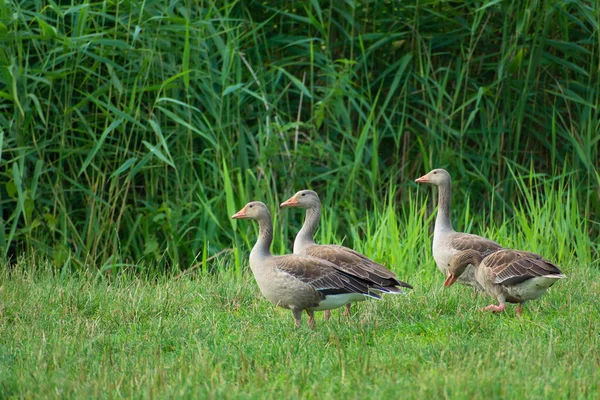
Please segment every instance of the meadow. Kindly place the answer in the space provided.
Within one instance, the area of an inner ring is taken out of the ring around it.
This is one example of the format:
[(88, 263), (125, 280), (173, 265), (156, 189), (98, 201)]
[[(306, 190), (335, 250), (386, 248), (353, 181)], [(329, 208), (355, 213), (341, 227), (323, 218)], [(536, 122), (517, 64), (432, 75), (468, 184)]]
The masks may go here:
[[(595, 399), (600, 395), (600, 271), (598, 261), (588, 258), (597, 247), (581, 229), (585, 224), (581, 215), (573, 211), (572, 196), (562, 193), (548, 196), (556, 201), (535, 207), (535, 211), (519, 207), (521, 216), (479, 232), (508, 246), (537, 251), (559, 264), (568, 278), (554, 285), (545, 296), (526, 305), (522, 318), (516, 318), (514, 305), (500, 316), (480, 311), (493, 300), (476, 294), (466, 287), (442, 288), (443, 277), (435, 267), (430, 250), (430, 218), (427, 201), (401, 214), (391, 207), (365, 226), (367, 240), (344, 241), (387, 265), (416, 288), (409, 293), (355, 305), (349, 320), (335, 310), (330, 321), (324, 321), (318, 312), (316, 331), (310, 330), (306, 324), (295, 330), (290, 310), (277, 309), (262, 298), (245, 261), (240, 274), (236, 271), (231, 253), (210, 261), (212, 273), (197, 269), (187, 274), (146, 276), (122, 270), (110, 276), (99, 272), (61, 273), (51, 263), (28, 258), (2, 268), (0, 292), (0, 390), (3, 398), (79, 398), (88, 397), (121, 398), (178, 397), (223, 398), (479, 398), (530, 399), (563, 398)], [(324, 238), (332, 222), (324, 222), (319, 234)], [(462, 212), (459, 220), (479, 220)], [(249, 247), (235, 249), (247, 257)]]
[(1, 294), (0, 397), (5, 398), (327, 398), (413, 398), (530, 399), (563, 398), (596, 399), (600, 393), (599, 275), (597, 268), (583, 267), (574, 262), (562, 266), (569, 276), (539, 301), (528, 304), (521, 319), (514, 318), (514, 307), (501, 316), (478, 311), (490, 300), (476, 297), (465, 287), (442, 291), (442, 275), (431, 276), (426, 272), (407, 277), (416, 288), (410, 295), (357, 305), (349, 321), (335, 310), (329, 323), (318, 317), (316, 332), (305, 326), (295, 330), (289, 310), (277, 310), (262, 299), (252, 278), (221, 274), (195, 279), (145, 279), (123, 277), (110, 281), (74, 276), (58, 277), (47, 271), (3, 273)]
[[(580, 1), (317, 1), (164, 0), (82, 1), (20, 0), (0, 4), (0, 398), (282, 398), (599, 398), (600, 374), (600, 264), (600, 77), (600, 11), (598, 2)], [(357, 304), (349, 321), (336, 310), (328, 323), (318, 316), (316, 331), (295, 328), (289, 311), (275, 309), (262, 298), (248, 268), (248, 255), (258, 232), (254, 223), (229, 219), (249, 200), (262, 200), (272, 209), (275, 226), (273, 254), (287, 254), (303, 219), (300, 210), (277, 210), (278, 204), (304, 187), (318, 191), (324, 207), (317, 242), (345, 244), (386, 265), (416, 289), (408, 294)], [(514, 306), (501, 316), (479, 312), (490, 301), (461, 286), (445, 290), (430, 253), (436, 192), (413, 181), (436, 166), (449, 170), (454, 182), (452, 219), (456, 229), (486, 236), (508, 247), (538, 252), (559, 265), (567, 276), (539, 300), (526, 305), (522, 320), (514, 317)]]

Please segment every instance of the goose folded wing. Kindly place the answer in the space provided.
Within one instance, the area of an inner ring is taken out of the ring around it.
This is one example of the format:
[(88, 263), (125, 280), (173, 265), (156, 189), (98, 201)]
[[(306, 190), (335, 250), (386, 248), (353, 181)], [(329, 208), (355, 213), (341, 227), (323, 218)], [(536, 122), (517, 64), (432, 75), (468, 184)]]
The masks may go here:
[(543, 276), (560, 275), (561, 271), (557, 266), (539, 255), (534, 253), (518, 251), (506, 251), (492, 254), (486, 258), (485, 263), (490, 266), (492, 271), (495, 276), (495, 282), (498, 284), (510, 285), (519, 283), (535, 277)]
[(354, 276), (368, 281), (375, 285), (384, 286), (399, 286), (413, 289), (412, 286), (404, 282), (398, 280), (393, 272), (363, 255), (347, 247), (336, 245), (316, 245), (307, 249), (307, 255), (320, 258), (328, 261), (335, 265), (337, 269)]
[(353, 293), (359, 293), (374, 297), (379, 297), (369, 292), (369, 287), (368, 282), (339, 270), (332, 264), (326, 261), (314, 257), (302, 256), (295, 256), (293, 257), (284, 257), (278, 260), (277, 265), (277, 269), (294, 277), (302, 282), (310, 285), (318, 291), (326, 295), (330, 294)]
[(344, 247), (336, 245), (314, 245), (305, 250), (307, 255), (325, 260), (335, 265), (337, 269), (363, 279), (369, 279), (369, 272), (362, 267), (364, 260), (357, 254), (359, 253), (354, 254)]

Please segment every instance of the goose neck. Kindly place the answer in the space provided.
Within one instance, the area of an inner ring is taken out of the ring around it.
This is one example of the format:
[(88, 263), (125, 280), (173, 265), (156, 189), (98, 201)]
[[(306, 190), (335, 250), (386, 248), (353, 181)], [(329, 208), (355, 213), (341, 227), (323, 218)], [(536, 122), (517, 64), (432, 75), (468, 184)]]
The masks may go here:
[(259, 228), (259, 235), (257, 240), (251, 252), (251, 257), (258, 256), (271, 256), (270, 248), (273, 238), (273, 228), (272, 221), (268, 218), (263, 218), (258, 220)]
[(444, 182), (438, 186), (438, 209), (436, 219), (436, 230), (453, 230), (450, 218), (451, 197), (452, 193), (451, 184), (450, 182)]
[(314, 236), (318, 227), (320, 219), (321, 210), (319, 205), (306, 209), (306, 215), (304, 223), (301, 229), (298, 233), (294, 242), (294, 253), (300, 253), (302, 249), (308, 246), (315, 244), (314, 240)]

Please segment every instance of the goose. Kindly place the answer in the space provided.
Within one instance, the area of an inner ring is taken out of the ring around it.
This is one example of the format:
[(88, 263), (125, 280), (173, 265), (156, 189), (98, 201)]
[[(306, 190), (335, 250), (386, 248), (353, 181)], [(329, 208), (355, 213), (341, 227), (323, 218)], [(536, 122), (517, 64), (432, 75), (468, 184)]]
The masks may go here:
[(444, 286), (449, 287), (463, 274), (468, 265), (473, 265), (475, 269), (475, 277), (488, 294), (498, 300), (499, 305), (493, 304), (488, 306), (483, 310), (495, 312), (504, 312), (506, 302), (519, 304), (516, 310), (517, 317), (521, 315), (522, 305), (527, 301), (539, 298), (551, 286), (559, 280), (566, 277), (555, 264), (534, 253), (509, 249), (502, 249), (483, 257), (478, 250), (467, 250), (457, 253), (451, 258)]
[[(438, 187), (438, 207), (434, 230), (432, 249), (434, 259), (439, 270), (446, 276), (451, 257), (461, 251), (470, 249), (478, 251), (482, 256), (486, 256), (503, 248), (500, 244), (477, 235), (459, 232), (457, 232), (453, 229), (450, 218), (451, 192), (451, 178), (448, 172), (443, 169), (434, 169), (427, 174), (415, 180), (415, 182), (432, 184)], [(473, 267), (469, 266), (458, 280), (459, 283), (469, 285), (481, 290), (481, 287), (475, 278)]]
[[(306, 209), (306, 215), (304, 223), (294, 241), (293, 250), (294, 254), (311, 256), (326, 260), (336, 265), (341, 270), (350, 275), (361, 279), (367, 282), (372, 286), (385, 288), (387, 293), (404, 293), (401, 288), (414, 288), (409, 284), (398, 280), (392, 271), (350, 248), (338, 245), (320, 245), (315, 243), (314, 236), (319, 224), (321, 209), (320, 199), (317, 193), (311, 190), (300, 190), (279, 206), (283, 208), (290, 207), (298, 207)], [(345, 317), (350, 315), (350, 303), (348, 303), (344, 312)], [(326, 313), (325, 317), (330, 318)]]
[(350, 302), (363, 300), (367, 298), (381, 299), (373, 289), (383, 292), (387, 291), (386, 288), (374, 286), (368, 281), (347, 273), (328, 261), (313, 257), (298, 255), (289, 255), (273, 256), (270, 251), (273, 236), (273, 229), (271, 215), (265, 204), (259, 201), (251, 201), (230, 218), (237, 219), (249, 219), (257, 221), (259, 225), (259, 236), (250, 254), (249, 261), (252, 272), (263, 296), (274, 305), (292, 310), (296, 328), (301, 325), (302, 312), (306, 311), (309, 317), (308, 324), (311, 329), (315, 328), (314, 311), (329, 310), (343, 306)]

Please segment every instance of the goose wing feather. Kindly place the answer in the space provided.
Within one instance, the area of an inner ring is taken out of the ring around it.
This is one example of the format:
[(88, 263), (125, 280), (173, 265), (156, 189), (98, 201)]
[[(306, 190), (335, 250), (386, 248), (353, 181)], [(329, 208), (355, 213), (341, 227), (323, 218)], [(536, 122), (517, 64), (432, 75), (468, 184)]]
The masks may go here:
[(308, 284), (318, 291), (324, 294), (355, 293), (359, 293), (378, 298), (380, 297), (369, 292), (369, 284), (364, 280), (346, 273), (337, 269), (334, 265), (324, 260), (308, 256), (282, 256), (277, 259), (276, 265), (278, 270), (290, 275), (304, 283)]
[(407, 283), (398, 280), (393, 272), (356, 251), (346, 247), (337, 245), (314, 245), (305, 250), (307, 255), (320, 258), (330, 262), (336, 266), (336, 268), (346, 273), (372, 283), (372, 284), (384, 287), (399, 286), (413, 289), (412, 286)]
[(512, 250), (496, 251), (484, 259), (485, 266), (487, 267), (494, 278), (496, 284), (500, 284), (509, 285), (516, 284), (535, 277), (542, 276), (562, 275), (562, 273), (556, 265), (535, 253)]

